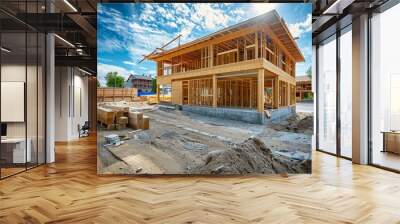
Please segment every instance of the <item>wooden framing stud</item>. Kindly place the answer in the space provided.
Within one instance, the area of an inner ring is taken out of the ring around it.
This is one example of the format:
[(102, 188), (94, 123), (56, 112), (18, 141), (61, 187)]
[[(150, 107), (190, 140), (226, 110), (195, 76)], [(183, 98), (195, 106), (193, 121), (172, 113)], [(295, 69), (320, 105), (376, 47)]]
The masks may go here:
[(156, 85), (156, 91), (157, 99), (157, 103), (161, 102), (160, 101), (160, 89), (159, 85)]
[(259, 69), (258, 72), (258, 76), (257, 83), (258, 87), (257, 104), (257, 111), (261, 113), (262, 112), (263, 114), (264, 110), (264, 105), (265, 101), (264, 94), (264, 76), (265, 70), (263, 69)]
[(213, 75), (213, 101), (212, 103), (213, 107), (217, 107), (218, 92), (217, 91), (217, 80), (216, 75)]

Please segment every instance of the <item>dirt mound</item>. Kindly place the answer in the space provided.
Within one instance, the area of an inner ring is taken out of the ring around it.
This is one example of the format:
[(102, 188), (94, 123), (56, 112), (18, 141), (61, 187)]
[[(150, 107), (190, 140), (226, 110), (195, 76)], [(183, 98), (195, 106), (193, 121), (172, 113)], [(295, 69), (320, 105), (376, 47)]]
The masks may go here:
[(274, 123), (270, 125), (270, 129), (271, 128), (278, 131), (286, 131), (298, 133), (311, 134), (313, 133), (313, 116), (307, 113), (297, 113), (296, 115), (292, 116), (285, 120), (278, 123)]
[(266, 147), (262, 141), (256, 138), (250, 138), (240, 144), (236, 144), (232, 148), (210, 152), (207, 156), (204, 165), (196, 168), (199, 174), (238, 174), (259, 173), (266, 174), (289, 173), (306, 173), (311, 171), (311, 161), (307, 160), (302, 161), (300, 160), (294, 160), (284, 156), (274, 155), (270, 149)]

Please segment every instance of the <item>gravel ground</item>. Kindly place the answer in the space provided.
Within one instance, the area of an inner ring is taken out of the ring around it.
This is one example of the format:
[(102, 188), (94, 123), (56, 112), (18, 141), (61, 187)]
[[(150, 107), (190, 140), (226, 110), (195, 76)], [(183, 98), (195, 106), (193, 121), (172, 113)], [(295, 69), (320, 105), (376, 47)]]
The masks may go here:
[[(99, 161), (99, 173), (107, 174), (111, 173), (134, 174), (236, 174), (259, 173), (310, 173), (311, 161), (311, 135), (309, 131), (312, 127), (307, 126), (312, 118), (309, 114), (301, 114), (280, 123), (271, 125), (258, 125), (223, 119), (210, 117), (174, 110), (167, 111), (159, 110), (144, 112), (150, 119), (150, 129), (129, 134), (130, 129), (116, 131), (98, 130), (99, 145), (98, 149)], [(115, 133), (125, 138), (124, 143), (120, 146), (104, 147), (104, 136), (111, 133)]]

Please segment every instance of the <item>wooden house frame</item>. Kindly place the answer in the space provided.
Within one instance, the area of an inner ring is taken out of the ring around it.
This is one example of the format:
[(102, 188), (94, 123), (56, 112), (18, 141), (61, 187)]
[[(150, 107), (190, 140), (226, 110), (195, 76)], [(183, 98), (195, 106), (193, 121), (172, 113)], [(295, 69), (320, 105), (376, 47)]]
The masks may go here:
[(294, 106), (296, 102), (295, 95), (296, 88), (295, 69), (296, 62), (304, 62), (304, 58), (289, 30), (282, 18), (274, 10), (193, 41), (168, 50), (161, 49), (146, 56), (147, 59), (155, 61), (157, 65), (157, 97), (160, 98), (160, 86), (168, 86), (171, 90), (171, 103), (181, 105), (254, 109), (261, 113), (266, 109)]
[(306, 76), (299, 76), (297, 77), (296, 78), (296, 101), (299, 102), (305, 99), (305, 94), (313, 94), (312, 89), (312, 81), (310, 77)]

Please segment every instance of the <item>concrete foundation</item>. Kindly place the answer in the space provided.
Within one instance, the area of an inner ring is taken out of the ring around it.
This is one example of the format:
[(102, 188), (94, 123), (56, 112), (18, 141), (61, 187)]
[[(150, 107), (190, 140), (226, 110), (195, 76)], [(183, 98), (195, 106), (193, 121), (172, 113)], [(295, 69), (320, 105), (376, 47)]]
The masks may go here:
[(233, 120), (256, 124), (263, 124), (282, 119), (284, 119), (295, 113), (295, 106), (271, 110), (271, 117), (268, 119), (264, 113), (260, 113), (255, 110), (242, 109), (224, 108), (204, 107), (198, 106), (194, 106), (184, 105), (179, 107), (181, 110), (185, 111), (199, 114), (207, 116), (216, 117)]
[(264, 119), (264, 115), (260, 113), (255, 110), (240, 109), (224, 108), (204, 107), (198, 106), (192, 106), (184, 105), (180, 107), (184, 111), (195, 113), (208, 116), (234, 120), (257, 124), (262, 124)]
[(268, 123), (269, 122), (278, 122), (281, 120), (287, 119), (289, 117), (295, 114), (296, 112), (296, 107), (294, 106), (288, 106), (286, 107), (282, 107), (278, 109), (271, 109), (267, 111), (269, 111), (271, 115), (269, 119), (266, 119)]

